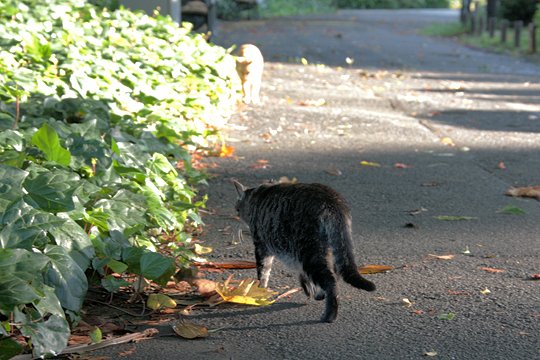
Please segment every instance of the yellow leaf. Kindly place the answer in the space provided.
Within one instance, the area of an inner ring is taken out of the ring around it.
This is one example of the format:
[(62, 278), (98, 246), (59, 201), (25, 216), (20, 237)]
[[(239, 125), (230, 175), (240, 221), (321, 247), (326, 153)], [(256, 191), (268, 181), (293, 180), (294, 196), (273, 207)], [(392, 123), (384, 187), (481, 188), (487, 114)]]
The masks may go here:
[(147, 307), (148, 307), (153, 310), (157, 310), (163, 308), (175, 308), (177, 304), (176, 303), (175, 301), (168, 296), (163, 294), (151, 294), (148, 296), (147, 303)]
[(177, 321), (172, 324), (172, 327), (176, 334), (182, 337), (187, 339), (204, 338), (208, 336), (208, 329), (205, 327), (182, 319)]
[(484, 289), (480, 291), (482, 293), (480, 294), (487, 295), (491, 293), (491, 291), (487, 288)]
[(450, 146), (452, 147), (456, 146), (453, 140), (449, 137), (444, 137), (440, 139), (440, 142), (444, 145)]
[(379, 163), (373, 162), (363, 160), (359, 163), (363, 166), (378, 167), (382, 166)]
[(428, 254), (428, 255), (437, 259), (444, 260), (450, 260), (454, 258), (456, 256), (451, 254), (447, 255), (440, 255)]
[(308, 65), (308, 60), (306, 58), (302, 57), (301, 59), (301, 63), (304, 65)]
[(430, 352), (426, 352), (425, 351), (424, 356), (432, 357), (437, 356), (437, 352), (433, 351), (428, 351)]
[(264, 306), (272, 304), (276, 300), (271, 300), (269, 299), (278, 293), (265, 288), (259, 287), (259, 281), (257, 280), (247, 279), (240, 281), (239, 285), (235, 287), (229, 285), (232, 279), (232, 275), (222, 284), (217, 284), (215, 291), (222, 297), (224, 301), (233, 303), (258, 306)]
[(386, 272), (394, 269), (395, 268), (391, 266), (381, 265), (366, 265), (358, 268), (359, 272), (362, 274), (372, 274)]
[(404, 305), (408, 307), (410, 307), (414, 304), (407, 298), (404, 298), (401, 300)]
[(200, 244), (195, 244), (194, 247), (194, 252), (198, 255), (202, 255), (207, 254), (212, 252), (214, 250), (210, 247), (207, 247), (199, 245)]

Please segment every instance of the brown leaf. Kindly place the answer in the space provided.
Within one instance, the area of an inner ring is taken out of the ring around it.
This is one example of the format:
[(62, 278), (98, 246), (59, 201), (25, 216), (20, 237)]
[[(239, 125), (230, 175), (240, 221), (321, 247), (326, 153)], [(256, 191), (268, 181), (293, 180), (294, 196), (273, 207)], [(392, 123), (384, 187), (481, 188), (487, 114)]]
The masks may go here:
[(403, 163), (395, 163), (394, 166), (395, 168), (404, 169), (408, 168), (412, 168), (412, 165), (408, 165)]
[(216, 282), (206, 279), (196, 279), (192, 282), (197, 288), (200, 294), (204, 297), (208, 297), (216, 293), (215, 288), (216, 290)]
[(208, 329), (204, 326), (195, 324), (195, 323), (182, 319), (176, 321), (171, 325), (175, 333), (180, 336), (187, 339), (204, 338), (208, 336)]
[(444, 260), (450, 260), (454, 258), (456, 256), (451, 254), (447, 255), (440, 255), (428, 254), (428, 255), (437, 259)]
[(268, 169), (270, 166), (268, 162), (268, 160), (260, 159), (256, 161), (256, 163), (250, 166), (253, 169)]
[(358, 268), (360, 274), (368, 274), (381, 273), (390, 271), (394, 269), (395, 268), (391, 266), (381, 265), (365, 265)]
[(526, 197), (535, 198), (539, 200), (540, 200), (540, 186), (531, 186), (527, 187), (519, 187), (515, 188), (513, 187), (507, 190), (506, 195), (517, 197)]
[(77, 345), (88, 344), (92, 343), (92, 342), (89, 336), (85, 335), (72, 335), (69, 337), (68, 344), (69, 345)]
[(480, 267), (481, 270), (491, 273), (501, 273), (506, 271), (502, 269), (498, 269), (489, 267)]
[(136, 350), (136, 348), (134, 347), (131, 348), (126, 350), (118, 353), (119, 356), (126, 357), (134, 354)]
[(529, 277), (530, 280), (540, 280), (540, 273), (538, 274), (531, 274)]

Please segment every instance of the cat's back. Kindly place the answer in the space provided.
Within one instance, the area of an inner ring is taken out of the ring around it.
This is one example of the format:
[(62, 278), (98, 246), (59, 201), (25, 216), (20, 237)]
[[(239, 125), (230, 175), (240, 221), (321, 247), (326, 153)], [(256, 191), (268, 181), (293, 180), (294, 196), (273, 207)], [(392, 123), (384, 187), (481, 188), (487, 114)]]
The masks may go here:
[(318, 215), (323, 212), (331, 210), (343, 212), (349, 214), (349, 208), (345, 198), (336, 191), (330, 187), (319, 183), (278, 183), (280, 184), (263, 185), (259, 187), (254, 191), (253, 196), (256, 202), (262, 205), (270, 206), (275, 209), (277, 208), (289, 212), (300, 212), (305, 215), (309, 214)]

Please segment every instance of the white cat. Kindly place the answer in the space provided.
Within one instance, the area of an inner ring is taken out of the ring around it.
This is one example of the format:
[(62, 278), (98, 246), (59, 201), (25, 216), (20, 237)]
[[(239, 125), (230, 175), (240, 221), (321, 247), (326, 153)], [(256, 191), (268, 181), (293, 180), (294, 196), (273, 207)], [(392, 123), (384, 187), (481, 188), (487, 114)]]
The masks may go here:
[(240, 47), (236, 61), (238, 73), (242, 84), (243, 98), (243, 102), (247, 104), (251, 103), (256, 104), (260, 104), (260, 91), (264, 64), (264, 60), (261, 52), (255, 45), (249, 44), (245, 44)]

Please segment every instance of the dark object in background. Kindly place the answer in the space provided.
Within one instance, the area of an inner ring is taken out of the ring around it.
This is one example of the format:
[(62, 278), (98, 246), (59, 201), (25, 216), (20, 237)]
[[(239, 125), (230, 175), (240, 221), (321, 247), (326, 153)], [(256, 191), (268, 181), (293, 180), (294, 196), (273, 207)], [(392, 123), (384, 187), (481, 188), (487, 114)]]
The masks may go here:
[(216, 16), (216, 7), (215, 9), (216, 0), (182, 0), (181, 21), (192, 23), (194, 31), (200, 30), (205, 24), (207, 27), (207, 32), (213, 33), (214, 32)]

